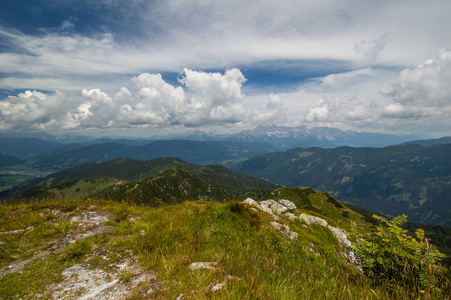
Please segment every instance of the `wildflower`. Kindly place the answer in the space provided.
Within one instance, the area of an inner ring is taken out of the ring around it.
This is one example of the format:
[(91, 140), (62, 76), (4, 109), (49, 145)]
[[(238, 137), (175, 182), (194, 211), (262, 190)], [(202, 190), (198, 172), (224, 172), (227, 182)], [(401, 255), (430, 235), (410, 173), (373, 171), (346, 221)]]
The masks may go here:
[(420, 290), (420, 293), (423, 294), (425, 293), (425, 290)]

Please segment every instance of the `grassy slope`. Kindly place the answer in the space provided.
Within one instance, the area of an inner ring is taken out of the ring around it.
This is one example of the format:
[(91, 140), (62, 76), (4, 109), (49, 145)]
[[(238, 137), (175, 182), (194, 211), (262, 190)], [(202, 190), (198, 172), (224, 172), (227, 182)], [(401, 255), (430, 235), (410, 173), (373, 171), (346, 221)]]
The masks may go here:
[[(202, 299), (211, 297), (219, 299), (404, 299), (417, 296), (401, 290), (393, 294), (376, 287), (371, 287), (362, 275), (342, 257), (339, 245), (328, 229), (321, 226), (305, 226), (299, 221), (286, 223), (301, 237), (296, 241), (287, 240), (268, 224), (272, 220), (267, 214), (250, 210), (246, 205), (237, 207), (233, 203), (191, 202), (159, 208), (127, 205), (109, 201), (83, 200), (34, 203), (25, 205), (0, 206), (0, 232), (35, 227), (19, 234), (0, 236), (0, 269), (6, 267), (15, 260), (28, 258), (35, 254), (47, 249), (49, 243), (65, 234), (73, 227), (67, 218), (57, 219), (51, 212), (55, 210), (64, 211), (72, 215), (89, 210), (106, 210), (115, 214), (116, 222), (107, 223), (113, 230), (98, 236), (88, 237), (82, 243), (76, 242), (69, 252), (55, 253), (44, 259), (38, 259), (18, 273), (8, 274), (0, 279), (0, 296), (7, 300), (16, 294), (20, 297), (45, 298), (45, 287), (61, 280), (61, 271), (88, 257), (90, 252), (101, 250), (105, 253), (124, 253), (129, 250), (138, 257), (138, 263), (146, 269), (154, 271), (161, 286), (151, 297), (155, 298), (174, 299), (183, 292), (185, 299)], [(325, 218), (332, 225), (339, 225), (345, 229), (349, 219), (356, 221), (359, 230), (368, 232), (374, 224), (367, 223), (363, 217), (330, 199), (323, 193), (307, 189), (283, 189), (275, 192), (272, 198), (289, 198), (301, 207), (294, 213), (306, 212)], [(213, 261), (218, 263), (217, 270), (189, 271), (186, 266), (195, 261)], [(221, 282), (227, 274), (241, 279), (228, 282), (226, 289), (216, 292), (210, 292), (211, 283)], [(138, 287), (131, 299), (140, 299), (140, 291), (149, 289), (145, 283)], [(313, 243), (315, 251), (311, 252), (307, 250)], [(96, 261), (92, 259), (91, 264), (95, 265)], [(344, 216), (346, 210), (350, 215)]]
[[(188, 163), (176, 158), (169, 157), (156, 159), (149, 161), (142, 161), (124, 158), (102, 163), (88, 164), (52, 174), (45, 178), (30, 182), (15, 190), (11, 190), (9, 194), (5, 194), (6, 199), (20, 193), (19, 197), (39, 199), (44, 198), (70, 199), (95, 198), (115, 198), (142, 204), (149, 204), (151, 198), (158, 198), (167, 203), (178, 203), (188, 199), (198, 199), (197, 195), (209, 195), (209, 200), (222, 201), (246, 195), (267, 195), (269, 191), (278, 186), (256, 177), (235, 172), (221, 166), (202, 166)], [(167, 194), (163, 191), (168, 187), (179, 192)], [(187, 182), (186, 177), (192, 179)]]

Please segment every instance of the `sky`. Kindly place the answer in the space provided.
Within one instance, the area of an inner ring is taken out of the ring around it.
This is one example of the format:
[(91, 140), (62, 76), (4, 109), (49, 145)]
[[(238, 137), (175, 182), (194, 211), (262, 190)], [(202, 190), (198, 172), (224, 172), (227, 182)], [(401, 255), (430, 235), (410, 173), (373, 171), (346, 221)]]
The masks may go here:
[(90, 135), (150, 136), (199, 130), (218, 133), (236, 132), (262, 125), (306, 126), (311, 127), (325, 126), (347, 130), (401, 134), (426, 134), (432, 137), (451, 135), (451, 0), (321, 0), (309, 1), (237, 0), (219, 1), (197, 0), (13, 0), (0, 0), (0, 131), (44, 131), (52, 133), (79, 133)]

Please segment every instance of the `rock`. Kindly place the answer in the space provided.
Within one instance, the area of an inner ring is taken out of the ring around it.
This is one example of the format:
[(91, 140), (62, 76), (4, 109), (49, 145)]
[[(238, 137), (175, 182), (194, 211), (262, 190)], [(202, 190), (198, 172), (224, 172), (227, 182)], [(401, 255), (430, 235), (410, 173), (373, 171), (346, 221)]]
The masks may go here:
[(247, 205), (257, 206), (259, 205), (256, 201), (251, 198), (246, 198), (248, 199), (244, 200), (244, 203), (249, 204)]
[(298, 219), (298, 217), (291, 213), (287, 213), (283, 215), (289, 219), (289, 220), (294, 221), (297, 219)]
[(260, 204), (262, 206), (269, 208), (274, 204), (277, 203), (277, 202), (271, 199), (269, 199), (267, 200), (261, 201)]
[(283, 230), (282, 229), (282, 224), (272, 221), (274, 222), (270, 222), (270, 225), (275, 229), (279, 231)]
[(328, 226), (332, 233), (337, 239), (339, 243), (340, 244), (346, 247), (351, 248), (352, 246), (351, 242), (348, 239), (344, 230), (343, 229), (330, 226)]
[(34, 226), (31, 226), (23, 229), (19, 229), (5, 232), (0, 232), (0, 234), (5, 234), (7, 235), (12, 234), (16, 234), (21, 233), (26, 231), (30, 231), (34, 229)]
[(278, 231), (282, 232), (284, 235), (286, 237), (292, 240), (296, 239), (298, 236), (296, 232), (291, 231), (289, 227), (287, 225), (283, 224), (273, 221), (274, 222), (270, 222), (271, 226)]
[(260, 210), (265, 212), (271, 215), (272, 218), (276, 220), (280, 220), (280, 218), (274, 214), (274, 213), (271, 209), (266, 206), (259, 205), (258, 207)]
[(76, 223), (86, 225), (99, 225), (109, 220), (105, 213), (101, 212), (94, 211), (90, 211), (88, 212), (84, 212), (78, 215), (72, 217), (70, 220), (71, 223)]
[(218, 291), (225, 287), (226, 283), (224, 282), (220, 283), (219, 283), (215, 285), (211, 288), (211, 291)]
[(99, 294), (103, 291), (113, 286), (120, 281), (117, 279), (114, 280), (108, 283), (103, 284), (89, 291), (80, 298), (78, 299), (83, 300), (92, 299), (96, 299)]
[(239, 278), (234, 276), (228, 275), (227, 274), (224, 278), (223, 282), (218, 283), (213, 286), (210, 290), (213, 291), (218, 291), (225, 287), (228, 281), (235, 280), (242, 280)]
[(188, 266), (189, 269), (194, 270), (209, 269), (214, 270), (217, 265), (217, 262), (194, 262)]
[(324, 219), (306, 214), (302, 213), (299, 215), (299, 219), (300, 219), (304, 221), (309, 225), (316, 224), (326, 227), (327, 227), (328, 224)]
[(285, 206), (279, 203), (276, 202), (272, 204), (270, 208), (273, 211), (277, 214), (279, 215), (288, 210), (289, 209)]
[(292, 212), (297, 208), (295, 204), (294, 203), (290, 201), (285, 199), (282, 199), (278, 201), (278, 202), (286, 207), (287, 207), (287, 209), (291, 212)]

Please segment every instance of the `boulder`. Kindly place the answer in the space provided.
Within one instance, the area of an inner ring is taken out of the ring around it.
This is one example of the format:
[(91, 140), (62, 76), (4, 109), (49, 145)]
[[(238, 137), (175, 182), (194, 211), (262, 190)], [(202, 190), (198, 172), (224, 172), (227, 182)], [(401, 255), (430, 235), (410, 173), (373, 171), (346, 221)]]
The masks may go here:
[(339, 244), (340, 244), (346, 247), (351, 248), (352, 246), (351, 242), (348, 239), (344, 230), (343, 229), (330, 226), (328, 226), (335, 238), (338, 240)]
[(324, 219), (306, 214), (302, 213), (299, 215), (299, 219), (303, 220), (304, 221), (309, 225), (316, 224), (326, 227), (327, 227), (328, 223)]
[(289, 219), (289, 220), (294, 221), (297, 219), (298, 219), (298, 217), (291, 213), (285, 213), (284, 216)]
[(279, 203), (276, 202), (274, 203), (270, 206), (270, 209), (275, 213), (279, 215), (288, 210), (289, 209), (285, 206)]
[(294, 203), (290, 201), (285, 199), (282, 199), (278, 201), (278, 202), (286, 207), (287, 207), (287, 209), (291, 212), (292, 212), (297, 208), (295, 204)]
[(277, 203), (275, 200), (269, 199), (267, 200), (261, 201), (260, 204), (261, 205), (266, 207), (269, 208), (274, 204)]
[(248, 199), (244, 200), (244, 204), (245, 203), (252, 206), (258, 206), (258, 204), (255, 200), (251, 198), (246, 198)]
[(275, 215), (273, 211), (269, 208), (265, 206), (259, 205), (258, 208), (262, 211), (267, 213), (270, 214), (273, 219), (277, 220), (281, 219), (279, 217)]
[(287, 225), (283, 224), (273, 221), (274, 222), (270, 222), (271, 226), (278, 231), (279, 231), (284, 234), (284, 236), (292, 240), (296, 239), (298, 236), (296, 232), (291, 231), (289, 227)]

